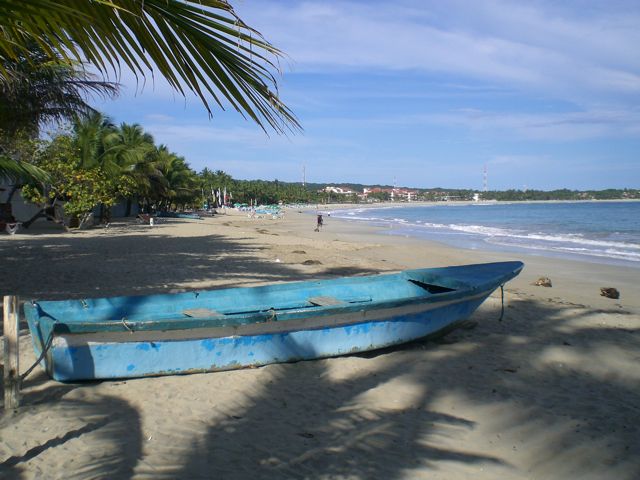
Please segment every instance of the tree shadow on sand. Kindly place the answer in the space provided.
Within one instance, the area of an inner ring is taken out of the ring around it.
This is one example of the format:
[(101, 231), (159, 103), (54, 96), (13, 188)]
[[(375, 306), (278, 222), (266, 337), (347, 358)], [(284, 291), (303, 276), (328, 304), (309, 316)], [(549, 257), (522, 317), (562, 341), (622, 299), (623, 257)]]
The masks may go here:
[[(60, 394), (54, 401), (31, 404), (10, 415), (4, 415), (0, 421), (0, 429), (3, 433), (3, 445), (0, 449), (0, 477), (8, 479), (33, 478), (131, 478), (135, 467), (142, 457), (142, 441), (139, 412), (124, 400), (106, 395), (94, 396), (92, 401), (64, 398), (64, 394), (70, 390), (68, 386), (62, 386)], [(28, 437), (22, 438), (21, 431), (29, 431)], [(84, 448), (86, 444), (93, 445), (90, 449)]]
[[(615, 373), (623, 360), (631, 363), (640, 345), (638, 330), (624, 327), (625, 313), (620, 313), (620, 325), (598, 326), (584, 321), (595, 311), (571, 307), (569, 313), (538, 300), (513, 301), (504, 322), (498, 322), (495, 304), (484, 307), (472, 318), (479, 322), (475, 328), (455, 330), (442, 341), (421, 341), (365, 355), (269, 366), (260, 369), (181, 377), (198, 393), (187, 408), (173, 413), (152, 452), (145, 452), (139, 410), (123, 400), (100, 394), (95, 401), (80, 400), (83, 388), (107, 388), (115, 382), (77, 386), (56, 384), (58, 389), (75, 388), (56, 396), (55, 405), (34, 393), (28, 400), (30, 417), (46, 425), (45, 413), (70, 417), (66, 431), (29, 439), (37, 445), (28, 445), (3, 458), (3, 472), (17, 477), (44, 467), (99, 476), (108, 471), (108, 478), (397, 478), (460, 475), (473, 475), (477, 478), (598, 478), (634, 479), (640, 475), (640, 447), (637, 442), (640, 392), (634, 370)], [(216, 403), (217, 388), (225, 388), (224, 378), (256, 382), (259, 387), (224, 403)], [(165, 379), (144, 379), (138, 389), (163, 392), (169, 404), (177, 384)], [(79, 471), (73, 468), (71, 451), (76, 441), (88, 441), (91, 449), (102, 447), (104, 451), (90, 458), (82, 448)], [(610, 348), (621, 350), (614, 366), (601, 365)], [(14, 424), (3, 421), (4, 434)], [(37, 427), (26, 425), (27, 432), (38, 431)]]
[[(269, 262), (254, 254), (264, 248), (252, 239), (232, 239), (214, 234), (185, 238), (163, 235), (160, 230), (150, 235), (144, 226), (128, 225), (125, 230), (126, 236), (113, 235), (106, 229), (101, 237), (65, 236), (33, 236), (27, 239), (16, 238), (9, 242), (0, 242), (0, 269), (6, 273), (2, 290), (25, 298), (46, 299), (63, 299), (118, 295), (149, 294), (185, 289), (184, 284), (217, 280), (225, 287), (270, 282), (301, 280), (316, 278), (317, 274), (303, 272), (285, 264)], [(0, 434), (6, 442), (0, 448), (0, 477), (5, 478), (41, 476), (52, 478), (131, 478), (136, 465), (142, 462), (143, 446), (139, 410), (124, 400), (93, 392), (102, 385), (98, 382), (63, 384), (49, 380), (42, 371), (36, 370), (23, 384), (21, 408), (14, 413), (1, 411)], [(95, 452), (87, 453), (87, 449), (72, 450), (78, 442), (95, 445)], [(22, 370), (35, 359), (32, 352), (21, 362)], [(46, 421), (55, 416), (67, 419), (65, 423)], [(21, 352), (27, 351), (26, 340), (22, 331)], [(91, 390), (91, 400), (84, 400), (84, 389)], [(354, 274), (373, 273), (364, 268), (354, 270)], [(23, 442), (20, 431), (30, 432)]]
[[(619, 323), (606, 325), (589, 320), (598, 311), (521, 296), (511, 303), (504, 321), (498, 322), (494, 298), (474, 316), (476, 328), (451, 332), (444, 342), (418, 342), (368, 355), (269, 366), (249, 372), (251, 378), (261, 385), (238, 401), (217, 405), (211, 380), (229, 375), (247, 379), (247, 371), (189, 376), (188, 382), (208, 398), (194, 400), (179, 412), (167, 407), (167, 430), (155, 449), (163, 452), (162, 465), (147, 463), (154, 454), (144, 449), (140, 407), (101, 392), (113, 382), (78, 387), (45, 382), (25, 398), (25, 414), (3, 417), (0, 427), (4, 438), (10, 438), (9, 451), (0, 458), (7, 477), (36, 476), (52, 468), (52, 478), (63, 477), (145, 478), (360, 478), (419, 478), (433, 474), (482, 478), (599, 478), (634, 479), (640, 477), (640, 378), (634, 369), (640, 349), (639, 329), (625, 326), (626, 312), (606, 313)], [(126, 238), (43, 238), (0, 244), (0, 267), (11, 272), (16, 294), (60, 298), (157, 293), (182, 288), (189, 283), (223, 278), (226, 286), (316, 278), (286, 265), (251, 256), (262, 247), (249, 241), (234, 241), (219, 235), (185, 238), (132, 233)], [(41, 431), (48, 415), (61, 415), (69, 420), (60, 432)], [(68, 273), (68, 263), (83, 255), (87, 269)], [(74, 442), (87, 442), (87, 450), (96, 452), (78, 460)], [(163, 379), (144, 379), (139, 385), (162, 389)], [(30, 433), (27, 446), (18, 442), (21, 426)], [(187, 423), (200, 426), (179, 436), (174, 432)], [(91, 401), (83, 399), (83, 388), (100, 390), (91, 392)], [(348, 274), (369, 273), (366, 269), (353, 268)], [(166, 267), (163, 262), (174, 265), (177, 256), (182, 268)], [(44, 257), (46, 268), (33, 262)], [(203, 416), (212, 408), (220, 415)], [(61, 288), (52, 292), (51, 281)]]
[[(640, 348), (638, 330), (631, 339), (627, 328), (575, 326), (575, 320), (593, 313), (586, 309), (567, 317), (535, 300), (515, 301), (506, 320), (498, 323), (495, 310), (485, 308), (473, 318), (480, 321), (474, 330), (457, 330), (447, 336), (448, 342), (418, 342), (376, 353), (368, 358), (333, 359), (265, 367), (264, 391), (243, 402), (241, 406), (228, 405), (226, 419), (210, 426), (205, 438), (188, 447), (189, 454), (175, 478), (246, 478), (252, 474), (262, 478), (417, 478), (426, 472), (459, 472), (478, 475), (484, 470), (487, 478), (603, 478), (632, 479), (640, 477), (640, 433), (636, 419), (640, 417), (640, 393), (637, 376), (629, 378), (598, 367), (598, 362), (588, 359), (622, 342), (628, 354)], [(338, 373), (354, 361), (374, 363), (350, 373)], [(477, 411), (473, 419), (453, 412), (464, 404)], [(483, 435), (484, 447), (473, 449), (468, 440), (472, 435)], [(561, 365), (554, 359), (555, 349), (572, 349)], [(377, 404), (367, 402), (368, 396), (374, 397), (384, 388), (387, 399)], [(518, 448), (527, 447), (527, 456), (518, 455)]]
[[(318, 273), (305, 273), (291, 265), (265, 260), (256, 254), (265, 248), (253, 239), (231, 239), (222, 235), (210, 234), (197, 237), (174, 237), (160, 233), (135, 233), (137, 226), (131, 225), (126, 229), (127, 236), (106, 234), (98, 237), (39, 237), (0, 243), (0, 270), (11, 273), (4, 277), (3, 292), (36, 299), (60, 299), (123, 295), (139, 295), (184, 290), (186, 284), (213, 282), (225, 287), (316, 278)], [(349, 274), (378, 273), (365, 268), (349, 268)], [(338, 272), (325, 272), (333, 276)]]
[(214, 478), (237, 479), (248, 478), (253, 471), (259, 478), (397, 478), (411, 469), (434, 466), (439, 460), (476, 465), (492, 464), (503, 465), (503, 461), (489, 455), (445, 447), (426, 441), (435, 431), (464, 432), (474, 428), (473, 421), (429, 409), (429, 395), (421, 394), (399, 408), (392, 405), (382, 409), (359, 407), (357, 398), (401, 377), (421, 376), (420, 369), (415, 367), (408, 376), (406, 366), (396, 363), (373, 374), (362, 372), (351, 378), (335, 381), (330, 379), (326, 368), (328, 360), (272, 367), (264, 395), (251, 399), (248, 408), (241, 409), (228, 406), (228, 418), (209, 428), (205, 440), (192, 447), (183, 468), (176, 474), (176, 478)]

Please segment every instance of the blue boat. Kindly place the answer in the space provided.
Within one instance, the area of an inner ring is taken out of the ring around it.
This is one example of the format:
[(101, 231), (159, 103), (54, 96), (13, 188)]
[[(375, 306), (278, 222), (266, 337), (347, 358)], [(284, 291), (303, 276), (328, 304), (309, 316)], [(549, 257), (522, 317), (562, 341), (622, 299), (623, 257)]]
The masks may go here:
[(188, 292), (184, 293), (58, 301), (34, 301), (25, 303), (24, 308), (36, 351), (49, 375), (59, 381), (123, 378), (226, 370), (277, 363), (337, 356), (392, 346), (448, 330), (465, 319), (498, 287), (519, 274), (523, 267), (522, 262), (502, 262), (475, 265), (413, 270), (392, 274), (276, 284), (264, 286)]

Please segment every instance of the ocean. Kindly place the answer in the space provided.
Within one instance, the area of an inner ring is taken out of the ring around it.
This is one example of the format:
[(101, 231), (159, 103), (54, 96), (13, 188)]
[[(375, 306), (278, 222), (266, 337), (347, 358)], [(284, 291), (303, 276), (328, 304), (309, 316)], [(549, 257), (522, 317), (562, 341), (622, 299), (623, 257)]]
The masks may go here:
[(560, 257), (640, 268), (640, 202), (630, 201), (626, 202), (565, 202), (511, 203), (444, 204), (412, 206), (407, 205), (329, 210), (329, 216), (386, 227), (385, 234), (410, 236), (432, 240), (461, 248), (498, 250)]

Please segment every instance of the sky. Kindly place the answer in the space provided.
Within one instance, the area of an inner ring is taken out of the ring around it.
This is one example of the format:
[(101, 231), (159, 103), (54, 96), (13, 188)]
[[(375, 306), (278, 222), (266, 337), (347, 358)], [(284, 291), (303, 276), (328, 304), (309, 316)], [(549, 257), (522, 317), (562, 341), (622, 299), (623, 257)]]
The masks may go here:
[(193, 169), (223, 170), (235, 178), (302, 182), (304, 170), (307, 182), (381, 184), (421, 188), (483, 188), (483, 171), (486, 167), (488, 189), (575, 189), (640, 188), (640, 3), (636, 0), (499, 1), (480, 0), (312, 1), (276, 0), (231, 0), (238, 15), (286, 54), (278, 80), (281, 99), (294, 111), (305, 131), (290, 136), (269, 135), (231, 109), (215, 111), (212, 119), (195, 97), (182, 97), (157, 78), (140, 85), (126, 72), (121, 78), (123, 89), (117, 100), (92, 102), (117, 123), (139, 123), (160, 142), (185, 158)]

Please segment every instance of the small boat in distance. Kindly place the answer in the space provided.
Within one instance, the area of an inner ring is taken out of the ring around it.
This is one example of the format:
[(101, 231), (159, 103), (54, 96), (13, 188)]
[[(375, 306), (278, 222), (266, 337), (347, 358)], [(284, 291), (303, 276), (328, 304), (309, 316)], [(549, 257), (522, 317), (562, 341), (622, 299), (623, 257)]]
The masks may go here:
[(277, 363), (336, 356), (388, 347), (446, 331), (465, 319), (497, 288), (520, 273), (524, 264), (516, 261), (403, 271), (399, 273), (181, 293), (58, 301), (35, 301), (24, 303), (24, 309), (37, 355), (42, 355), (43, 366), (51, 377), (60, 381), (138, 377), (226, 370)]

